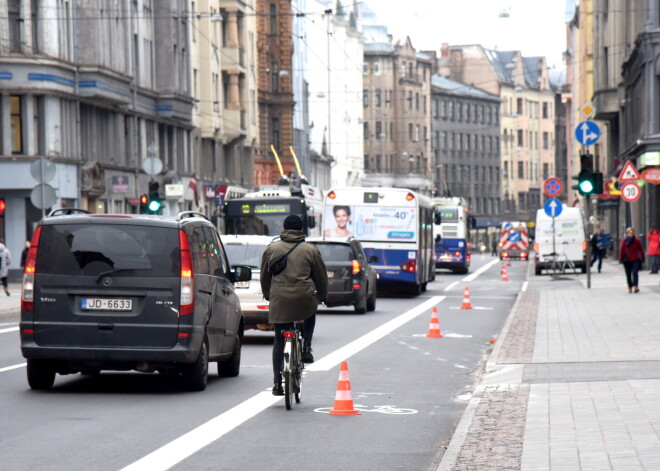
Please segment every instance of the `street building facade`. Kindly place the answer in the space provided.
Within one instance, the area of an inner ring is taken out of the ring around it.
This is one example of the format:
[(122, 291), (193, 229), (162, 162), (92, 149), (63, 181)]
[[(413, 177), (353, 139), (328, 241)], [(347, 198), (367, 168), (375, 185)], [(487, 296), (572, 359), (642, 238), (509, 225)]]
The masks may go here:
[(393, 42), (385, 26), (365, 26), (363, 94), (364, 119), (363, 123), (364, 143), (364, 166), (365, 176), (362, 183), (366, 186), (377, 186), (410, 188), (430, 195), (433, 187), (431, 140), (431, 92), (432, 58), (416, 51), (408, 37), (403, 41)]

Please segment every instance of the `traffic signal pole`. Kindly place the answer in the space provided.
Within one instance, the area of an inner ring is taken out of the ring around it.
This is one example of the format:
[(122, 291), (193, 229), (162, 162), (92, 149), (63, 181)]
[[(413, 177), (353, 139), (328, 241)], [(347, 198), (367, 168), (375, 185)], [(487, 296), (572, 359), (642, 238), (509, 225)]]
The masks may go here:
[(586, 255), (586, 265), (587, 285), (587, 289), (591, 289), (591, 262), (592, 258), (591, 249), (591, 237), (593, 237), (593, 226), (591, 222), (591, 194), (586, 195), (586, 211), (587, 227), (587, 231), (590, 236), (587, 240)]

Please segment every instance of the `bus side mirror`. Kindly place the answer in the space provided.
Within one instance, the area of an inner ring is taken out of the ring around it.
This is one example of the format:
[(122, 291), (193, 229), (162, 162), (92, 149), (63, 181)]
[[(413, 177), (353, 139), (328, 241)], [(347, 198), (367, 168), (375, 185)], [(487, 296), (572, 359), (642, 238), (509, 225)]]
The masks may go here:
[(439, 225), (441, 224), (442, 220), (441, 215), (439, 212), (435, 212), (434, 219), (434, 224)]
[(311, 228), (315, 228), (316, 224), (315, 223), (315, 218), (313, 215), (309, 215), (308, 218), (308, 226), (311, 230)]

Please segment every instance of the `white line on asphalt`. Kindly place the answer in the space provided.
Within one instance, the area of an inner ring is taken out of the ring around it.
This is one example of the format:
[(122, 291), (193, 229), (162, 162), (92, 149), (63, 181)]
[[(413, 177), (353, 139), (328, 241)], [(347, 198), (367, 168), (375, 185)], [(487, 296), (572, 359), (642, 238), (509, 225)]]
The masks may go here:
[(525, 281), (522, 286), (521, 291), (526, 291), (528, 286), (528, 281)]
[(479, 275), (488, 270), (491, 266), (495, 265), (499, 261), (496, 259), (494, 260), (493, 260), (489, 263), (483, 266), (475, 272), (472, 274), (466, 277), (462, 280), (460, 281), (472, 281), (476, 279)]
[(4, 329), (0, 329), (0, 334), (12, 332), (18, 331), (19, 329), (18, 325), (17, 327), (6, 328)]
[(13, 365), (8, 367), (0, 368), (0, 373), (16, 369), (24, 367), (28, 364), (26, 363), (20, 363), (22, 364)]
[[(281, 400), (281, 397), (272, 396), (271, 392), (261, 392), (233, 408), (223, 413), (122, 469), (121, 471), (152, 471), (169, 469), (216, 440), (272, 405)], [(444, 296), (436, 296), (395, 318), (316, 362), (305, 370), (310, 371), (326, 371), (375, 342), (437, 304), (443, 300)]]
[(456, 281), (447, 286), (444, 290), (445, 291), (449, 291), (460, 282)]

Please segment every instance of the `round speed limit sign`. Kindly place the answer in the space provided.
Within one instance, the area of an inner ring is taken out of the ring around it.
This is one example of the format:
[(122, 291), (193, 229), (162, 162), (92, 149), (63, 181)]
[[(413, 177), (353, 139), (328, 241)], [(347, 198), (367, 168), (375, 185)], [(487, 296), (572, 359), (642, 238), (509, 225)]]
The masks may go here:
[(635, 183), (626, 183), (621, 189), (621, 195), (624, 200), (628, 202), (633, 202), (639, 199), (641, 195), (641, 190), (639, 186)]

